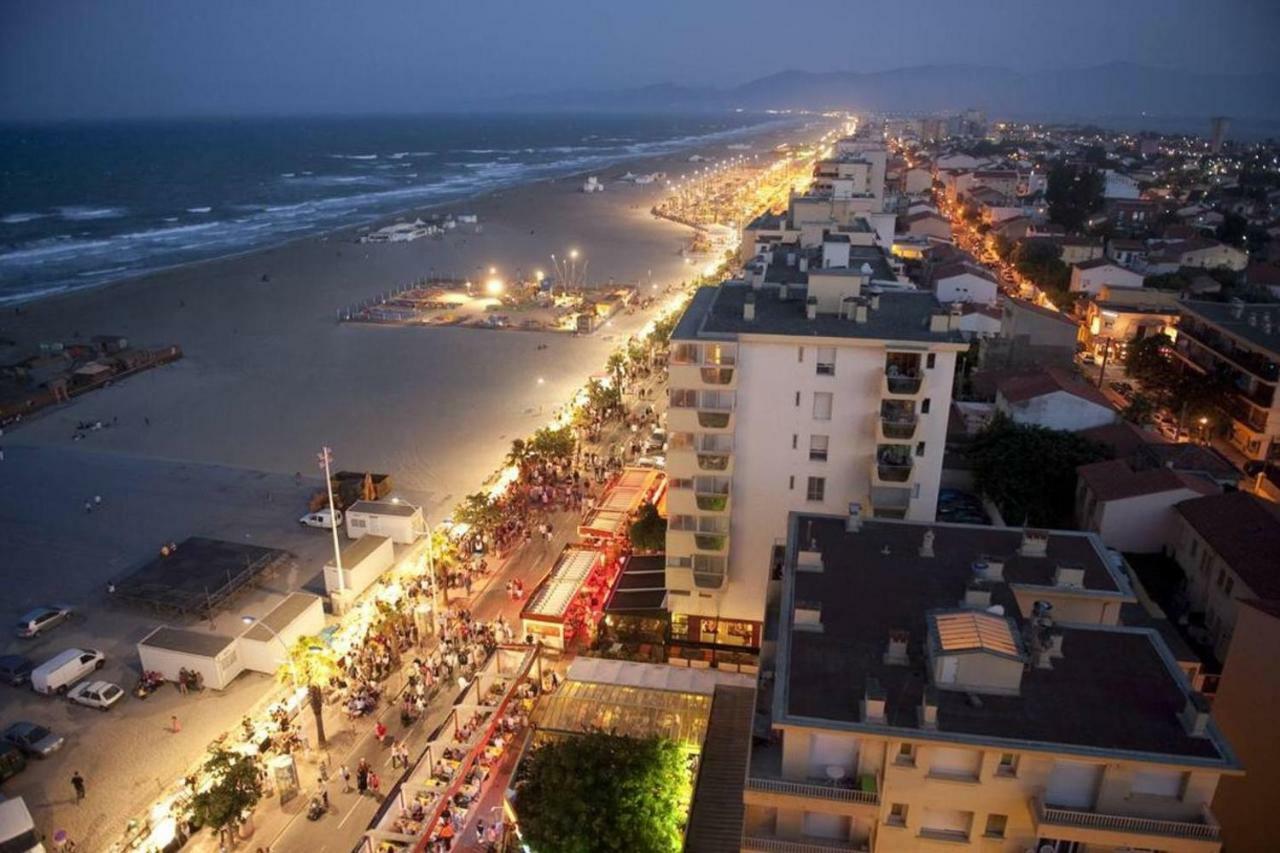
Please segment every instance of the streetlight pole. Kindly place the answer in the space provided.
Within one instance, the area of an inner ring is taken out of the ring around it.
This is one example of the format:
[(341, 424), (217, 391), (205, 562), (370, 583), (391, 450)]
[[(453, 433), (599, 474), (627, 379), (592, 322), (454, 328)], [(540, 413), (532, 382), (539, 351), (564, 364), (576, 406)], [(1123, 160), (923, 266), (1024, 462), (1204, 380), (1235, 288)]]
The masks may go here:
[(289, 650), (287, 645), (277, 632), (273, 629), (263, 620), (247, 615), (243, 615), (240, 620), (247, 625), (252, 625), (256, 624), (266, 629), (280, 644), (285, 654), (284, 662), (287, 662), (289, 655)]
[(345, 591), (345, 587), (337, 529), (337, 517), (334, 500), (330, 468), (332, 455), (331, 449), (325, 445), (319, 455), (319, 458), (325, 473), (325, 479), (328, 498), (335, 565), (337, 570), (338, 592)]

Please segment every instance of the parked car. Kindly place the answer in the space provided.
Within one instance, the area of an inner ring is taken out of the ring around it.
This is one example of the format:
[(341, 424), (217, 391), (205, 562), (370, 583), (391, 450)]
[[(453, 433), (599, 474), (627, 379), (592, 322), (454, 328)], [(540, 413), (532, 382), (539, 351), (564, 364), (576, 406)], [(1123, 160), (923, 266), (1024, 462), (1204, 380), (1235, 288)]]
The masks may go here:
[[(299, 519), (299, 523), (305, 526), (327, 529), (342, 525), (343, 521), (343, 513), (337, 509), (332, 516), (327, 508), (316, 512), (307, 514)], [(336, 519), (336, 526), (333, 520)]]
[(64, 651), (34, 669), (31, 674), (31, 686), (37, 692), (48, 694), (53, 693), (64, 693), (74, 684), (96, 669), (101, 669), (105, 662), (105, 656), (97, 650), (72, 648)]
[(0, 794), (0, 849), (8, 853), (45, 853), (46, 849), (43, 843), (43, 836), (36, 828), (29, 811), (22, 797), (6, 799)]
[(655, 429), (650, 435), (643, 447), (642, 454), (649, 455), (656, 455), (661, 454), (667, 449), (668, 437), (667, 432), (663, 429)]
[(64, 740), (61, 736), (55, 735), (46, 728), (27, 721), (11, 724), (5, 731), (3, 735), (4, 740), (20, 749), (26, 754), (42, 758), (48, 756), (62, 747)]
[(67, 698), (72, 702), (103, 711), (107, 710), (124, 696), (124, 691), (118, 685), (105, 681), (85, 681), (77, 685), (68, 692)]
[(20, 655), (6, 655), (0, 658), (0, 682), (13, 686), (20, 686), (29, 682), (34, 665), (30, 659)]
[(0, 743), (0, 782), (12, 777), (24, 769), (26, 765), (26, 758), (24, 754), (17, 746), (7, 743)]
[(32, 638), (70, 619), (73, 614), (72, 608), (64, 605), (51, 605), (33, 609), (18, 620), (16, 633), (19, 638)]

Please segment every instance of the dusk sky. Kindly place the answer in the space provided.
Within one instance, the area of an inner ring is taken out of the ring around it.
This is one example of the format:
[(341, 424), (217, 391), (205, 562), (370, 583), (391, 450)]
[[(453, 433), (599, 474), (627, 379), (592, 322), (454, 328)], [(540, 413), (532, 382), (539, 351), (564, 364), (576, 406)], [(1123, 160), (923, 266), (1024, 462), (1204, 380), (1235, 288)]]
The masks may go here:
[(412, 112), (515, 93), (639, 86), (666, 82), (727, 87), (785, 69), (874, 71), (926, 64), (984, 64), (1026, 71), (1087, 66), (1116, 61), (1226, 73), (1279, 70), (1280, 3), (1270, 0), (1204, 3), (1180, 0), (1079, 0), (1074, 2), (917, 0), (909, 4), (839, 0), (704, 2), (660, 0), (623, 4), (582, 0), (429, 2), (423, 0), (203, 2), (136, 0), (3, 1), (0, 5), (0, 118), (276, 113)]

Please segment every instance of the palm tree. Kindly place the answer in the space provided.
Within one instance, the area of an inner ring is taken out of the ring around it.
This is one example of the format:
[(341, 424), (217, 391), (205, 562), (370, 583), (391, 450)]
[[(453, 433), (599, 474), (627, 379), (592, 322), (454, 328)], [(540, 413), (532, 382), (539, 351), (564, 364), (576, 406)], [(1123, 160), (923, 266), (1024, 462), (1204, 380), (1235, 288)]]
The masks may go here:
[(297, 639), (289, 649), (289, 657), (278, 671), (278, 677), (285, 683), (295, 687), (306, 687), (315, 720), (318, 744), (323, 747), (327, 744), (322, 717), (323, 707), (323, 686), (339, 673), (335, 655), (319, 636), (302, 636)]

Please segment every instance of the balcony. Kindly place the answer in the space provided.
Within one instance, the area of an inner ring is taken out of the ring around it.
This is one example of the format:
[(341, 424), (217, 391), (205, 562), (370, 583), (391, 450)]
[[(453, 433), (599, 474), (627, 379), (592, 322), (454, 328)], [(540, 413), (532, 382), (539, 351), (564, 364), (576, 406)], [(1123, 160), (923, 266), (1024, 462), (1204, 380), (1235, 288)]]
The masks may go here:
[(700, 370), (700, 379), (704, 384), (720, 386), (727, 386), (733, 383), (735, 372), (734, 368), (724, 367), (702, 367)]
[(673, 406), (668, 411), (667, 429), (672, 432), (723, 431), (731, 430), (733, 423), (732, 409), (709, 409)]
[(727, 548), (728, 540), (728, 536), (723, 534), (694, 533), (694, 543), (697, 550), (713, 552), (722, 552)]
[(727, 453), (698, 453), (696, 456), (697, 466), (701, 471), (715, 472), (719, 473), (728, 471), (731, 463), (731, 456)]
[[(1221, 842), (1220, 828), (1207, 807), (1202, 807), (1202, 819), (1194, 821), (1166, 820), (1104, 813), (1050, 806), (1037, 797), (1031, 801), (1031, 809), (1036, 831), (1043, 837), (1089, 844), (1152, 847), (1173, 851), (1218, 850)], [(1180, 839), (1187, 843), (1171, 844), (1167, 839)]]
[(880, 802), (879, 793), (874, 791), (864, 791), (852, 788), (814, 782), (803, 782), (757, 777), (752, 776), (747, 780), (747, 789), (754, 792), (823, 800), (876, 807)]
[(700, 493), (695, 495), (696, 506), (700, 510), (706, 512), (713, 512), (720, 513), (727, 512), (729, 508), (729, 494), (720, 494)]
[(1189, 320), (1184, 320), (1178, 324), (1178, 337), (1187, 336), (1216, 355), (1247, 371), (1262, 380), (1273, 384), (1280, 380), (1280, 364), (1251, 350), (1238, 347), (1232, 340), (1210, 328)]

